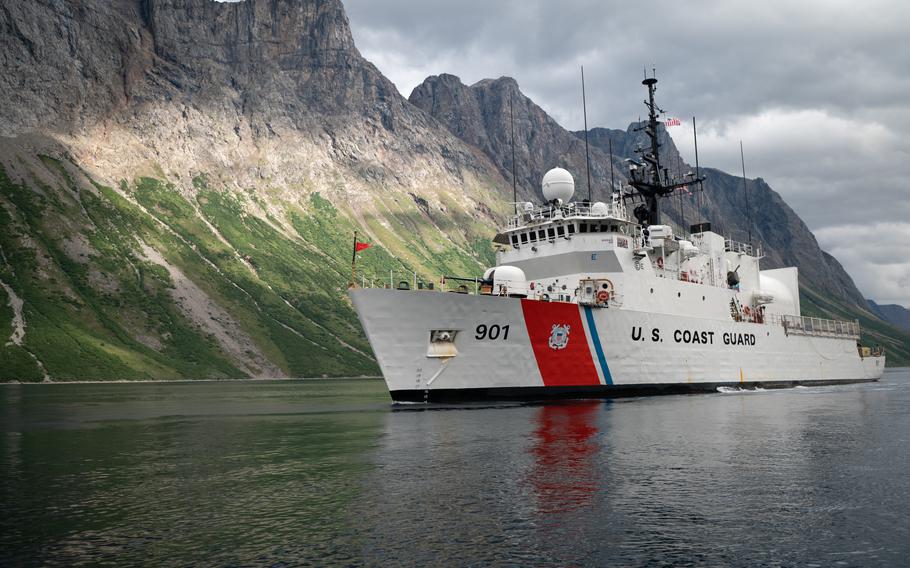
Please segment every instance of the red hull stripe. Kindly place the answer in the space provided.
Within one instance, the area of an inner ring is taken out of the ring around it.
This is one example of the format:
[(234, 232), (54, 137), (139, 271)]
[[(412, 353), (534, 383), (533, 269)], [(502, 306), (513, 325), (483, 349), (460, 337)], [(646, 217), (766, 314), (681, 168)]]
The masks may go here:
[(545, 386), (567, 386), (596, 385), (600, 383), (581, 318), (579, 308), (576, 304), (522, 300), (521, 304), (527, 329), (538, 367)]

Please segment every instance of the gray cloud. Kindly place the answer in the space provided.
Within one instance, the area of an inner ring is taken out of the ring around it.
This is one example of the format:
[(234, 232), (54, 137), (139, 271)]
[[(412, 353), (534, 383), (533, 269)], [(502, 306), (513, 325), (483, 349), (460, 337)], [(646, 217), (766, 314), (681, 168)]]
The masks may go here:
[(745, 141), (747, 176), (762, 177), (780, 192), (815, 232), (822, 246), (840, 259), (864, 293), (878, 301), (910, 304), (910, 250), (892, 247), (894, 238), (910, 238), (910, 202), (907, 183), (910, 158), (910, 104), (910, 43), (905, 40), (910, 5), (894, 1), (848, 2), (837, 0), (742, 2), (712, 0), (683, 3), (661, 0), (644, 3), (584, 0), (463, 1), (345, 0), (359, 50), (393, 80), (405, 96), (428, 75), (453, 72), (469, 84), (486, 77), (515, 76), (524, 91), (568, 129), (582, 128), (579, 65), (585, 65), (589, 126), (624, 128), (642, 113), (642, 68), (656, 66), (660, 83), (659, 102), (669, 113), (689, 123), (670, 131), (686, 157), (692, 162), (691, 116), (699, 119), (699, 152), (703, 163), (735, 173), (740, 170), (739, 140)]

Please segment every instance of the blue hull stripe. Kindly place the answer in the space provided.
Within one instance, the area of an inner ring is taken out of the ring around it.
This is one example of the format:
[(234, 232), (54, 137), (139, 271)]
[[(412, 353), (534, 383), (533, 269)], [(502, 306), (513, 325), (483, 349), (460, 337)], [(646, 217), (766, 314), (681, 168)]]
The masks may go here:
[(605, 384), (612, 386), (613, 382), (602, 347), (597, 330), (592, 312), (592, 308), (588, 306), (583, 306), (586, 319), (600, 367), (605, 380)]

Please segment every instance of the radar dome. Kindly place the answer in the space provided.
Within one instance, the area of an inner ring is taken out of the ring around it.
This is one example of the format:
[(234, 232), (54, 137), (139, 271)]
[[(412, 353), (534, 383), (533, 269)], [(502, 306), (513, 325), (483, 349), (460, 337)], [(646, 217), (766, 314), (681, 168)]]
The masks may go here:
[(609, 208), (606, 203), (602, 202), (595, 202), (591, 207), (591, 214), (595, 216), (605, 216), (609, 213)]
[(563, 202), (568, 202), (574, 193), (574, 180), (571, 174), (567, 170), (560, 168), (553, 168), (544, 175), (542, 182), (542, 191), (545, 199), (549, 202), (559, 199)]
[(490, 276), (494, 280), (493, 287), (493, 295), (506, 295), (512, 297), (527, 297), (528, 293), (528, 283), (524, 271), (517, 267), (506, 265), (502, 265), (494, 268)]

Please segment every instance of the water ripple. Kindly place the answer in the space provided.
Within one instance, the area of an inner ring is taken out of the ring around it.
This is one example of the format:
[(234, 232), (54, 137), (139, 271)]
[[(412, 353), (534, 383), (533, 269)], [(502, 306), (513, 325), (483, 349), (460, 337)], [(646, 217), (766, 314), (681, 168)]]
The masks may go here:
[(889, 371), (881, 384), (537, 405), (480, 405), (469, 408), (390, 405), (381, 381), (240, 382), (168, 385), (22, 385), (0, 388), (4, 516), (0, 520), (0, 565), (227, 565), (246, 566), (409, 565), (850, 566), (901, 565), (910, 552), (910, 524), (906, 517), (910, 487), (910, 371)]

